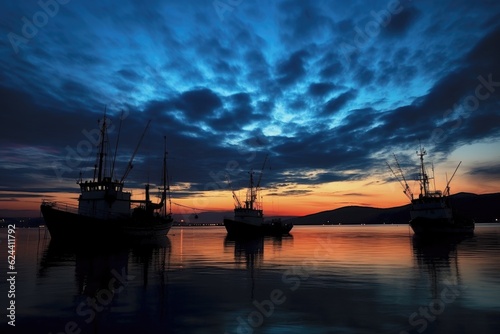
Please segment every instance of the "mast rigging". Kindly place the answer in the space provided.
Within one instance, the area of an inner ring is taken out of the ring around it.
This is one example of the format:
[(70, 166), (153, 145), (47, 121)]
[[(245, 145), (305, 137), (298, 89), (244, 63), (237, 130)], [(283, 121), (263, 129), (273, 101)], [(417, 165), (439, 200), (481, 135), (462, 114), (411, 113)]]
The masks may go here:
[(123, 182), (125, 178), (126, 178), (133, 167), (133, 165), (132, 163), (135, 156), (142, 141), (149, 126), (151, 122), (151, 120), (149, 120), (144, 130), (136, 147), (131, 157), (124, 174), (121, 179), (120, 182)]

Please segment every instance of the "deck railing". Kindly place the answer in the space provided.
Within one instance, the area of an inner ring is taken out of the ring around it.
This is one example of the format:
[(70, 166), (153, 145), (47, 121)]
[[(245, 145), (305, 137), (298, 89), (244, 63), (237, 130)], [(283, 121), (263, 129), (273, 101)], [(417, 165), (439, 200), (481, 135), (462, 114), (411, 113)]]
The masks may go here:
[[(95, 217), (99, 212), (103, 212), (102, 210), (96, 210), (84, 212), (80, 211), (77, 205), (63, 202), (57, 202), (53, 201), (43, 200), (41, 205), (47, 205), (58, 210), (74, 214), (79, 214), (85, 216), (91, 217)], [(115, 214), (107, 212), (103, 213), (107, 213), (107, 219), (112, 219), (123, 218), (124, 214)]]

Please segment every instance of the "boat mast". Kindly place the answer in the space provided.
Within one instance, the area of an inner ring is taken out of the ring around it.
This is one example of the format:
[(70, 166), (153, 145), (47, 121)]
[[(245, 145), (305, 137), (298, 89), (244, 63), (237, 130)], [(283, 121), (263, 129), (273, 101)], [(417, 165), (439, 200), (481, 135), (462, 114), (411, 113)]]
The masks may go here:
[[(268, 157), (268, 154), (266, 154), (261, 170), (257, 184), (255, 188), (255, 200), (259, 195), (261, 182), (264, 171), (265, 165), (267, 161)], [(258, 209), (262, 209), (262, 202), (261, 203), (260, 201)]]
[(113, 161), (111, 169), (111, 173), (110, 178), (113, 179), (114, 174), (114, 170), (116, 159), (117, 154), (118, 150), (118, 146), (120, 137), (121, 130), (123, 117), (123, 111), (122, 111), (120, 119), (118, 134), (116, 142), (115, 150), (114, 155)]
[(105, 135), (106, 133), (106, 108), (105, 111), (103, 121), (101, 128), (101, 138), (99, 154), (98, 171), (98, 177), (97, 181), (100, 182), (102, 181), (103, 164), (104, 156)]
[(421, 166), (420, 191), (423, 196), (427, 196), (428, 194), (429, 181), (425, 169), (424, 161), (423, 158), (425, 154), (426, 156), (426, 152), (421, 146), (419, 151), (416, 152), (419, 157), (420, 157)]
[(249, 188), (250, 192), (250, 196), (249, 200), (247, 197), (246, 205), (248, 209), (253, 209), (253, 206), (256, 195), (255, 194), (253, 183), (253, 171), (251, 171), (249, 172), (250, 176), (250, 183)]
[(163, 191), (162, 196), (163, 206), (162, 208), (163, 212), (163, 216), (166, 216), (167, 209), (166, 206), (167, 185), (167, 165), (166, 167), (167, 159), (166, 140), (166, 136), (164, 136), (164, 148), (163, 167)]
[[(245, 208), (253, 210), (254, 208), (254, 203), (256, 203), (255, 208), (257, 209), (261, 209), (261, 207), (259, 203), (258, 205), (257, 198), (258, 194), (263, 172), (268, 155), (266, 155), (264, 162), (262, 166), (261, 173), (258, 180), (257, 184), (254, 188), (254, 182), (253, 177), (254, 173), (252, 169), (249, 173), (250, 175), (250, 181), (249, 188), (247, 192), (245, 203)], [(239, 201), (235, 195), (233, 190), (233, 196), (236, 200), (238, 205), (240, 204)]]

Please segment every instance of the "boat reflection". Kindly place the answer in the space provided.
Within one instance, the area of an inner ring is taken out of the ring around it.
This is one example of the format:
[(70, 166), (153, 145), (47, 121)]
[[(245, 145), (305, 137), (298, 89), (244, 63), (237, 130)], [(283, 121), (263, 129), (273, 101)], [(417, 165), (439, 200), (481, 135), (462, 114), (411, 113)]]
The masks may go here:
[(259, 267), (263, 264), (264, 244), (264, 236), (259, 236), (252, 238), (240, 238), (227, 235), (224, 240), (224, 248), (229, 248), (234, 247), (234, 258), (237, 263), (246, 263), (246, 268), (251, 270), (255, 267)]
[[(133, 324), (134, 315), (138, 317), (144, 308), (151, 309), (151, 315), (156, 315), (158, 319), (168, 318), (167, 311), (168, 280), (167, 273), (170, 261), (171, 248), (170, 241), (167, 236), (151, 238), (132, 243), (117, 243), (101, 245), (77, 244), (50, 240), (39, 261), (37, 275), (38, 280), (50, 281), (52, 286), (59, 286), (63, 290), (59, 298), (63, 298), (73, 305), (68, 310), (72, 310), (71, 323), (84, 333), (89, 332), (108, 332), (113, 323), (120, 322), (126, 332), (132, 329), (127, 327), (127, 323)], [(74, 285), (68, 283), (70, 278), (74, 280)], [(55, 329), (62, 325), (54, 323)], [(61, 318), (69, 316), (63, 312)]]
[(289, 234), (290, 235), (274, 236), (265, 236), (243, 237), (228, 235), (225, 236), (224, 241), (224, 249), (234, 248), (234, 258), (236, 263), (239, 264), (245, 263), (247, 269), (259, 268), (263, 265), (264, 259), (264, 253), (265, 245), (270, 245), (273, 250), (279, 250), (286, 244), (293, 242), (293, 235)]
[(224, 249), (234, 248), (234, 259), (236, 264), (244, 264), (250, 276), (251, 288), (250, 298), (253, 299), (254, 297), (256, 286), (256, 271), (262, 268), (264, 263), (264, 255), (265, 245), (271, 245), (273, 250), (278, 250), (282, 248), (284, 242), (289, 242), (293, 241), (293, 235), (243, 237), (239, 236), (226, 235), (224, 239)]
[(414, 235), (411, 239), (414, 259), (421, 272), (426, 272), (430, 283), (430, 288), (432, 299), (439, 299), (442, 293), (444, 288), (452, 288), (456, 290), (460, 289), (462, 284), (460, 275), (459, 258), (457, 247), (461, 242), (470, 237), (468, 236), (450, 236), (439, 238), (424, 238)]
[(128, 257), (128, 250), (124, 245), (118, 244), (90, 244), (67, 242), (60, 240), (50, 239), (40, 259), (39, 264), (38, 277), (44, 277), (49, 275), (48, 271), (53, 268), (68, 266), (75, 266), (75, 275), (77, 282), (81, 279), (87, 281), (86, 275), (99, 276), (99, 273), (104, 273), (120, 267), (127, 267)]

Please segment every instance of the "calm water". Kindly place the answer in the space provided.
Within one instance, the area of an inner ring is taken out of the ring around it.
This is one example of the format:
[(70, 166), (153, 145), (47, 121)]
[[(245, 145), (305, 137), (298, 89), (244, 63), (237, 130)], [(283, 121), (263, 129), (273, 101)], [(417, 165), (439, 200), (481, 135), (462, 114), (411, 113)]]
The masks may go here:
[[(474, 236), (461, 240), (447, 240), (439, 242), (421, 242), (413, 237), (407, 226), (296, 226), (289, 237), (252, 240), (227, 239), (224, 227), (173, 228), (167, 237), (139, 245), (101, 249), (95, 246), (81, 247), (54, 244), (44, 229), (17, 229), (16, 234), (16, 275), (15, 296), (16, 308), (15, 329), (7, 325), (8, 285), (5, 278), (0, 281), (2, 318), (0, 332), (35, 333), (455, 333), (498, 333), (500, 328), (500, 225), (478, 226)], [(1, 277), (8, 273), (6, 229), (1, 229), (0, 233), (3, 258), (0, 262)]]

